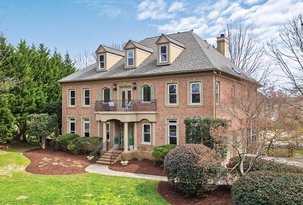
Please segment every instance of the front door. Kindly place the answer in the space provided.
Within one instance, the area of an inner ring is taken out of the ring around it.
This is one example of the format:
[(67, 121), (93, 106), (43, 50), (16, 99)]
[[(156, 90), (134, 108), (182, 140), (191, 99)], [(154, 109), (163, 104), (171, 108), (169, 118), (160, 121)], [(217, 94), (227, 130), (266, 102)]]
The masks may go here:
[(131, 88), (129, 87), (125, 88), (121, 88), (121, 102), (122, 100), (121, 104), (122, 102), (121, 107), (123, 108), (127, 107), (129, 103), (131, 100)]

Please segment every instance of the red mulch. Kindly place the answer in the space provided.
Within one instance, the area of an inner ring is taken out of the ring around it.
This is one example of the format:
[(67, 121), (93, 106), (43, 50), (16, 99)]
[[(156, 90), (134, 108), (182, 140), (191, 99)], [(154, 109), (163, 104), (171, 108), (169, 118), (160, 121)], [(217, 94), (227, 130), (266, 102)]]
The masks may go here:
[(164, 170), (163, 167), (161, 167), (157, 165), (154, 164), (154, 161), (150, 160), (141, 160), (143, 161), (137, 160), (132, 160), (130, 161), (129, 161), (127, 166), (124, 166), (120, 164), (120, 161), (117, 162), (109, 166), (109, 169), (116, 171), (129, 172), (133, 173), (146, 174), (152, 175), (165, 176)]
[(163, 182), (161, 181), (158, 186), (158, 191), (163, 198), (168, 202), (173, 205), (184, 205), (182, 204), (191, 205), (233, 205), (232, 201), (230, 187), (228, 186), (221, 186), (217, 188), (217, 189), (202, 197), (187, 198), (185, 197), (180, 193), (176, 191), (174, 191), (168, 182)]
[(23, 155), (30, 159), (31, 163), (27, 166), (25, 170), (29, 172), (37, 174), (56, 175), (67, 175), (80, 173), (84, 173), (86, 168), (91, 162), (85, 158), (87, 157), (83, 155), (72, 155), (64, 152), (46, 149), (46, 150), (39, 149), (25, 152), (24, 151)]

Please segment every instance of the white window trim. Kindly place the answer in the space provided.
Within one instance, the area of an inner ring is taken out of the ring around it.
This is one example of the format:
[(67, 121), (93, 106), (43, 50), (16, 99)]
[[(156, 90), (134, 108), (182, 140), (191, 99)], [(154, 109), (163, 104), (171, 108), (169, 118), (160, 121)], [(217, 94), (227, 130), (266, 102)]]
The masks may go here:
[(106, 138), (108, 133), (109, 136), (109, 139), (107, 139), (107, 142), (110, 142), (110, 123), (109, 122), (105, 123), (108, 125), (108, 131), (107, 129), (107, 125), (106, 128)]
[[(142, 126), (142, 143), (141, 144), (151, 145), (152, 141), (152, 127), (151, 123), (143, 123)], [(144, 139), (144, 134), (150, 134), (150, 142), (145, 142)], [(150, 127), (150, 132), (149, 133), (145, 133), (144, 131), (144, 127), (145, 125), (149, 125)]]
[(71, 126), (72, 120), (75, 125), (74, 127), (75, 127), (74, 133), (72, 134), (76, 134), (76, 121), (74, 117), (69, 117), (68, 120), (68, 128), (69, 126), (68, 131), (69, 133), (73, 133), (71, 131)]
[[(131, 67), (135, 66), (135, 50), (133, 49), (129, 49), (131, 50), (127, 50), (126, 54), (127, 64), (127, 67)], [(128, 54), (129, 52), (133, 52), (133, 64), (131, 65), (128, 64), (129, 63), (128, 59), (129, 60)]]
[(151, 100), (151, 96), (150, 97), (150, 101), (144, 101), (144, 87), (149, 87), (150, 89), (150, 95), (151, 95), (151, 86), (147, 85), (143, 85), (141, 88), (141, 93), (142, 97), (141, 95), (142, 101), (144, 103), (151, 103), (152, 99)]
[[(76, 90), (74, 89), (69, 89), (68, 92), (68, 106), (71, 107), (75, 107), (76, 105)], [(73, 105), (71, 105), (71, 91), (74, 91), (75, 93), (75, 98), (74, 96), (75, 101), (75, 104)]]
[[(168, 51), (168, 44), (163, 44), (165, 45), (159, 45), (159, 63), (167, 63), (168, 61), (169, 56)], [(162, 53), (165, 54), (166, 54), (167, 58), (166, 57), (166, 61), (162, 61), (161, 58), (161, 47), (166, 47), (166, 53)]]
[[(178, 105), (178, 84), (176, 83), (168, 83), (167, 86), (167, 104), (170, 105)], [(170, 85), (175, 85), (176, 87), (176, 103), (170, 103), (170, 94), (169, 89)]]
[[(100, 70), (105, 69), (105, 54), (99, 54), (98, 56), (99, 68)], [(101, 69), (100, 62), (101, 64), (100, 57), (101, 56), (103, 56), (103, 61), (104, 67), (102, 68)]]
[[(179, 132), (178, 128), (179, 130), (178, 125), (178, 120), (176, 119), (170, 119), (168, 120), (167, 135), (167, 143), (170, 144), (170, 125), (175, 125), (176, 127), (176, 145), (180, 144), (179, 143), (179, 138), (178, 133), (179, 135), (178, 131)], [(169, 122), (171, 121), (176, 121), (173, 123)]]
[[(83, 106), (87, 107), (91, 105), (91, 93), (89, 88), (85, 88), (82, 90), (83, 100)], [(86, 105), (88, 104), (85, 104), (85, 98), (86, 100), (85, 93), (86, 90), (90, 91), (89, 92), (89, 98), (90, 104)]]
[[(190, 91), (189, 89), (190, 93), (189, 92), (190, 96), (190, 104), (193, 105), (198, 105), (202, 104), (202, 94), (201, 96), (202, 92), (202, 88), (201, 84), (202, 86), (201, 82), (190, 82)], [(199, 87), (199, 89), (200, 93), (199, 91), (200, 98), (200, 102), (196, 103), (193, 103), (192, 100), (192, 94), (199, 94), (197, 93), (193, 93), (192, 90), (192, 84), (199, 84), (200, 89)]]
[(83, 118), (82, 129), (83, 129), (82, 134), (83, 137), (85, 137), (85, 124), (88, 123), (89, 125), (89, 138), (91, 135), (91, 130), (90, 119), (88, 118)]

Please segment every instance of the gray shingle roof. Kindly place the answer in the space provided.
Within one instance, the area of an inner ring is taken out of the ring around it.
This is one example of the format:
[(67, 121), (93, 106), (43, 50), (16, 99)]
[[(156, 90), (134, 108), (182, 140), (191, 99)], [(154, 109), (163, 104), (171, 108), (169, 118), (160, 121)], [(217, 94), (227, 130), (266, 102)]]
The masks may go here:
[(109, 47), (105, 45), (101, 44), (97, 50), (96, 53), (98, 51), (100, 47), (103, 47), (105, 51), (111, 53), (116, 54), (121, 56), (125, 56), (124, 52), (120, 50)]
[[(96, 72), (96, 64), (91, 65), (68, 76), (58, 81), (59, 83), (105, 79), (124, 78), (146, 76), (181, 73), (211, 71), (211, 70), (220, 71), (242, 79), (253, 81), (253, 79), (248, 76), (240, 69), (221, 54), (217, 50), (191, 31), (184, 32), (166, 35), (185, 45), (185, 48), (172, 64), (160, 66), (157, 65), (157, 52), (153, 52), (138, 68), (132, 69), (125, 69), (125, 57), (123, 58), (108, 71)], [(160, 36), (147, 38), (138, 43), (153, 50), (157, 50), (155, 43)]]
[(135, 46), (136, 47), (151, 53), (154, 51), (152, 49), (139, 43), (132, 40), (129, 40), (129, 42), (133, 43)]
[(185, 45), (182, 43), (178, 41), (167, 35), (163, 34), (159, 37), (163, 36), (167, 38), (170, 42), (175, 44), (183, 48), (185, 48)]

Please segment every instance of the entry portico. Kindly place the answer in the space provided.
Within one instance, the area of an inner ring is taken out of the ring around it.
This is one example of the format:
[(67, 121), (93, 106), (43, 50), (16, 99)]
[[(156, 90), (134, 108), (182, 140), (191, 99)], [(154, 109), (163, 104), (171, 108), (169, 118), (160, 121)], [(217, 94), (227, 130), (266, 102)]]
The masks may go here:
[[(98, 127), (102, 127), (103, 148), (103, 152), (111, 148), (109, 146), (108, 148), (107, 137), (107, 123), (113, 121), (117, 124), (118, 120), (123, 125), (117, 127), (120, 127), (123, 141), (121, 144), (123, 143), (123, 149), (124, 153), (129, 151), (128, 146), (129, 148), (129, 137), (133, 137), (134, 146), (134, 150), (137, 150), (138, 142), (138, 135), (137, 133), (138, 127), (137, 127), (139, 122), (144, 121), (151, 123), (151, 127), (154, 129), (155, 128), (156, 118), (156, 111), (133, 112), (110, 112), (106, 111), (108, 112), (95, 112), (96, 118), (97, 123), (98, 121)], [(155, 141), (155, 132), (152, 132), (153, 136), (152, 135), (153, 143), (154, 145)], [(130, 131), (130, 127), (132, 128)]]

